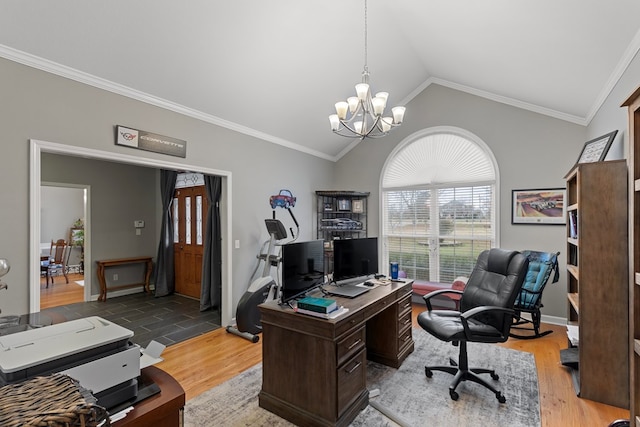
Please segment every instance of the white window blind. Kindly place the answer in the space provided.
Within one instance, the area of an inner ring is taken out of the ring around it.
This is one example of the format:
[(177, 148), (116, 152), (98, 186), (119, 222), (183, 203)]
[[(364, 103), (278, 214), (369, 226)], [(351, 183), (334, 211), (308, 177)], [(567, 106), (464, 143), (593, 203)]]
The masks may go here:
[(469, 275), (480, 252), (495, 245), (495, 173), (492, 161), (482, 147), (470, 140), (458, 135), (447, 133), (437, 133), (418, 139), (397, 152), (383, 173), (383, 262), (396, 261), (407, 276), (417, 281), (452, 282), (456, 277)]

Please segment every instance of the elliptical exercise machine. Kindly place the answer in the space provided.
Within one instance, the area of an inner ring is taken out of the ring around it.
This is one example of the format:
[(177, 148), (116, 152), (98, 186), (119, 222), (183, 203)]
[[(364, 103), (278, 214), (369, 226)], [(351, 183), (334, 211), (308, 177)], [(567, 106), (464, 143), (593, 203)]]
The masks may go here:
[[(275, 208), (272, 219), (265, 219), (265, 224), (270, 236), (269, 240), (264, 242), (257, 257), (258, 262), (251, 276), (253, 279), (260, 266), (261, 262), (265, 263), (260, 277), (252, 281), (248, 289), (241, 298), (236, 309), (236, 325), (226, 327), (228, 332), (246, 339), (254, 343), (259, 341), (259, 334), (262, 330), (258, 305), (265, 302), (278, 300), (280, 296), (279, 273), (278, 269), (281, 261), (281, 246), (286, 243), (290, 243), (296, 240), (299, 234), (299, 225), (290, 208), (286, 208), (296, 226), (296, 233), (291, 227), (290, 230), (292, 239), (286, 242), (282, 242), (287, 236), (287, 232), (281, 221), (276, 218)], [(270, 274), (273, 267), (277, 268), (275, 280)]]

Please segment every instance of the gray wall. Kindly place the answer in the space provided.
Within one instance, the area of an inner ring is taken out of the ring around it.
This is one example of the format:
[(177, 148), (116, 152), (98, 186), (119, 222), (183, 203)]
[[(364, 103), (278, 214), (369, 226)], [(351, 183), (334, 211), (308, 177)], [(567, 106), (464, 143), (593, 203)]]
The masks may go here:
[[(43, 153), (41, 157), (41, 181), (88, 185), (90, 189), (90, 214), (91, 252), (92, 260), (84, 260), (92, 266), (91, 295), (99, 295), (99, 289), (94, 260), (142, 256), (156, 256), (158, 239), (157, 235), (156, 212), (159, 207), (156, 169), (77, 157)], [(141, 272), (135, 271), (137, 266), (131, 266), (120, 270), (110, 269), (109, 273), (118, 273), (118, 284), (136, 283), (140, 281)], [(140, 235), (135, 235), (134, 220), (145, 220), (145, 226)]]
[[(111, 152), (117, 163), (118, 153), (232, 172), (233, 181), (233, 228), (230, 233), (231, 239), (240, 241), (240, 248), (233, 251), (233, 296), (234, 306), (248, 286), (260, 244), (268, 237), (264, 222), (272, 213), (267, 199), (282, 188), (289, 188), (299, 199), (294, 211), (301, 227), (301, 240), (313, 238), (313, 206), (315, 189), (330, 188), (334, 163), (305, 154), (188, 117), (15, 63), (0, 58), (0, 125), (3, 154), (0, 158), (0, 179), (5, 183), (0, 191), (3, 202), (0, 206), (0, 257), (7, 257), (12, 265), (10, 273), (3, 278), (10, 286), (0, 294), (0, 308), (3, 314), (26, 313), (29, 307), (29, 138)], [(183, 159), (114, 145), (114, 127), (117, 123), (188, 141), (187, 157)], [(109, 229), (94, 231), (94, 238), (115, 243), (110, 234), (125, 235), (132, 231), (128, 219), (123, 219), (124, 229)], [(106, 204), (91, 210), (117, 216), (124, 215), (112, 205)], [(287, 228), (291, 224), (285, 211), (279, 209), (278, 214)], [(113, 253), (106, 250), (92, 255), (95, 260)]]
[(376, 231), (376, 223), (380, 228), (378, 212), (380, 175), (385, 161), (396, 146), (413, 133), (422, 129), (437, 126), (450, 126), (464, 129), (474, 134), (485, 142), (493, 152), (499, 167), (500, 179), (498, 185), (500, 193), (499, 219), (500, 237), (499, 246), (507, 248), (540, 250), (561, 252), (561, 281), (548, 287), (543, 296), (544, 315), (566, 318), (566, 259), (565, 255), (566, 243), (564, 227), (556, 225), (511, 225), (511, 191), (515, 189), (552, 188), (565, 188), (563, 177), (573, 165), (586, 138), (586, 128), (581, 126), (496, 102), (438, 85), (431, 85), (407, 105), (406, 121), (401, 128), (397, 129), (385, 139), (362, 142), (338, 162), (336, 170), (337, 186), (357, 190), (371, 192), (370, 205), (372, 214), (369, 220), (371, 235)]
[[(61, 186), (42, 186), (41, 191), (41, 222), (40, 241), (46, 248), (42, 250), (42, 254), (48, 255), (50, 250), (50, 242), (60, 239), (65, 239), (70, 244), (70, 229), (76, 220), (84, 218), (84, 190), (81, 188), (73, 188)], [(69, 256), (69, 260), (68, 265), (77, 265), (80, 261), (80, 248), (72, 247)]]
[[(574, 163), (585, 141), (615, 129), (621, 130), (607, 159), (624, 157), (626, 150), (626, 112), (619, 106), (640, 82), (640, 61), (636, 58), (587, 128), (433, 84), (409, 103), (405, 124), (385, 139), (362, 142), (336, 164), (272, 144), (226, 129), (33, 69), (0, 58), (0, 122), (4, 152), (0, 160), (0, 178), (5, 184), (1, 190), (0, 257), (8, 257), (13, 267), (5, 279), (10, 286), (0, 297), (0, 309), (5, 313), (27, 312), (28, 307), (29, 157), (28, 142), (31, 138), (113, 152), (116, 161), (118, 153), (133, 154), (129, 148), (114, 146), (113, 125), (122, 124), (188, 141), (187, 159), (169, 159), (187, 164), (229, 171), (233, 174), (233, 221), (232, 240), (240, 240), (240, 248), (233, 251), (233, 300), (235, 305), (248, 285), (259, 246), (267, 238), (263, 220), (272, 216), (267, 197), (282, 188), (289, 188), (299, 198), (295, 213), (301, 226), (301, 240), (314, 238), (314, 191), (318, 189), (345, 189), (371, 192), (370, 213), (371, 235), (377, 235), (380, 172), (389, 153), (408, 136), (421, 129), (436, 126), (455, 126), (474, 133), (490, 147), (498, 162), (500, 174), (500, 245), (504, 247), (561, 251), (561, 281), (549, 287), (544, 297), (544, 315), (566, 317), (565, 240), (563, 226), (511, 225), (511, 189), (564, 187), (563, 177)], [(163, 160), (165, 156), (154, 153), (138, 152), (139, 156)], [(277, 211), (288, 229), (290, 225), (285, 211)]]

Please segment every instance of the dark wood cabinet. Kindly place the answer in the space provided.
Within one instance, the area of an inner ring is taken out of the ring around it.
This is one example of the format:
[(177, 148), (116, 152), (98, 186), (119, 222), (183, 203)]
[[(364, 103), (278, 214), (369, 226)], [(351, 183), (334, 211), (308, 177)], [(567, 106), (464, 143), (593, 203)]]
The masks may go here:
[[(627, 216), (627, 166), (624, 160), (578, 164), (565, 176), (567, 188), (567, 274), (568, 296), (568, 323), (578, 327), (578, 369), (573, 370), (574, 385), (580, 397), (627, 409), (629, 404), (628, 371), (628, 297)], [(578, 225), (573, 230), (571, 223)]]
[(640, 426), (640, 87), (621, 105), (628, 108), (628, 141), (629, 151), (627, 160), (628, 164), (629, 179), (628, 183), (629, 191), (628, 195), (629, 213), (628, 223), (629, 241), (629, 264), (628, 281), (629, 303), (629, 351), (628, 355), (629, 361), (630, 420), (632, 426)]
[(368, 236), (367, 227), (367, 217), (369, 192), (345, 191), (316, 191), (317, 201), (316, 205), (317, 231), (317, 238), (325, 241), (325, 272), (330, 274), (333, 270), (333, 259), (332, 242), (336, 239), (362, 238)]
[(271, 302), (260, 305), (263, 334), (263, 383), (259, 398), (260, 406), (298, 425), (311, 426), (347, 426), (368, 403), (368, 391), (366, 387), (366, 363), (367, 359), (398, 368), (407, 356), (415, 349), (411, 333), (411, 281), (378, 287), (353, 299), (335, 298), (349, 311), (338, 318), (327, 320), (296, 313), (291, 308)]

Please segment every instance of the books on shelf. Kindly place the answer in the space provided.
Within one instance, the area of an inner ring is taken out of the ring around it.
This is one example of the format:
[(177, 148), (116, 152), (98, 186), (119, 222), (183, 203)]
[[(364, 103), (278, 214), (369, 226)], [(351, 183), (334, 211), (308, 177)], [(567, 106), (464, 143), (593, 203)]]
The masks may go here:
[(336, 300), (328, 298), (312, 297), (306, 297), (298, 300), (297, 307), (300, 309), (322, 313), (326, 314), (332, 312), (338, 308)]
[(576, 211), (571, 211), (569, 212), (569, 216), (570, 228), (569, 226), (570, 233), (570, 237), (574, 239), (578, 239), (578, 217)]
[(338, 306), (336, 309), (328, 313), (322, 313), (310, 310), (306, 310), (299, 307), (294, 310), (298, 313), (309, 315), (325, 319), (334, 319), (344, 314), (350, 310), (342, 306)]

